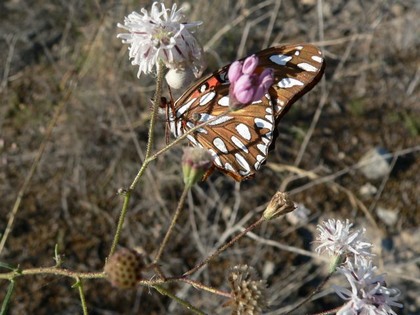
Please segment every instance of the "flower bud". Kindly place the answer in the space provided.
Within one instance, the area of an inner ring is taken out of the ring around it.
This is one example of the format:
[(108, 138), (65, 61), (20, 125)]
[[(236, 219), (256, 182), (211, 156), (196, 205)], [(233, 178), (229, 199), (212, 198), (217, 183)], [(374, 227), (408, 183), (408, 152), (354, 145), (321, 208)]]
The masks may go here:
[(245, 106), (261, 99), (265, 93), (267, 93), (274, 81), (274, 74), (272, 68), (266, 68), (260, 73), (256, 72), (259, 62), (257, 55), (248, 56), (244, 61), (236, 61), (229, 66), (228, 77), (230, 82), (229, 95), (229, 106), (234, 111), (239, 110)]
[(170, 69), (165, 76), (165, 78), (167, 83), (172, 89), (177, 90), (186, 89), (184, 88), (188, 86), (196, 79), (194, 74), (191, 68), (173, 68), (175, 69)]
[(272, 198), (269, 203), (263, 214), (264, 219), (267, 220), (271, 220), (276, 218), (280, 216), (295, 210), (296, 208), (295, 204), (294, 203), (289, 197), (287, 193), (281, 192), (277, 192)]
[(196, 147), (188, 147), (184, 149), (184, 153), (182, 159), (182, 167), (185, 185), (190, 187), (197, 183), (200, 179), (201, 180), (206, 171), (211, 167), (213, 160), (212, 154), (206, 150), (202, 148)]
[(119, 250), (110, 257), (109, 258), (105, 266), (104, 271), (106, 274), (108, 279), (111, 283), (115, 287), (127, 289), (136, 287), (138, 282), (142, 279), (142, 272), (145, 266), (143, 259), (143, 256), (134, 250), (132, 249), (124, 248)]

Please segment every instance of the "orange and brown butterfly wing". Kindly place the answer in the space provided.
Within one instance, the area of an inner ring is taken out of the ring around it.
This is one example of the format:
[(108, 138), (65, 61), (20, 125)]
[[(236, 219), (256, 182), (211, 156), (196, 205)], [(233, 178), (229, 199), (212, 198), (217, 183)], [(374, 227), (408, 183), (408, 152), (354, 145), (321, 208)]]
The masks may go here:
[[(230, 84), (227, 78), (228, 66), (202, 79), (184, 93), (175, 103), (174, 111), (169, 124), (174, 135), (178, 137), (196, 125), (206, 121), (211, 120), (209, 124), (187, 136), (192, 145), (202, 147), (210, 151), (214, 157), (214, 165), (221, 171), (238, 181), (253, 177), (265, 160), (274, 137), (276, 125), (279, 119), (288, 109), (293, 102), (312, 88), (319, 80), (322, 75), (324, 63), (319, 50), (311, 45), (287, 45), (266, 49), (256, 54), (259, 58), (259, 64), (256, 71), (261, 73), (267, 66), (274, 70), (275, 81), (265, 96), (260, 100), (246, 106), (239, 110), (226, 113), (229, 108), (229, 88)], [(215, 120), (215, 117), (227, 113)]]

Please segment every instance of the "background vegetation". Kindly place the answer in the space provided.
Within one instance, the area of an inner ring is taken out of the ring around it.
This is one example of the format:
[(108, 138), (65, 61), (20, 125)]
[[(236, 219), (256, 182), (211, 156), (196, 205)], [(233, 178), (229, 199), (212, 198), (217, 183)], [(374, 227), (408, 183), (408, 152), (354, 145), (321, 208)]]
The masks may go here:
[[(162, 259), (162, 269), (169, 274), (181, 274), (260, 215), (271, 196), (279, 189), (289, 191), (294, 200), (310, 211), (309, 220), (280, 220), (255, 231), (201, 272), (198, 279), (216, 287), (227, 288), (227, 267), (244, 263), (254, 267), (269, 284), (270, 314), (280, 314), (314, 289), (327, 271), (325, 262), (296, 250), (311, 250), (316, 224), (327, 218), (348, 219), (365, 228), (374, 245), (380, 270), (387, 273), (388, 285), (400, 288), (405, 307), (401, 314), (420, 314), (420, 227), (419, 90), (420, 68), (420, 8), (418, 0), (379, 0), (365, 1), (323, 0), (199, 1), (184, 2), (188, 19), (204, 21), (197, 34), (206, 51), (210, 71), (248, 54), (279, 43), (313, 42), (323, 49), (327, 62), (325, 78), (312, 92), (297, 103), (279, 125), (280, 135), (266, 165), (255, 179), (239, 184), (219, 173), (194, 188), (173, 239)], [(0, 261), (23, 268), (54, 265), (54, 246), (58, 243), (65, 267), (80, 271), (100, 271), (110, 247), (121, 205), (117, 190), (130, 184), (140, 165), (145, 148), (150, 102), (154, 87), (154, 77), (136, 78), (137, 71), (128, 60), (127, 48), (115, 37), (120, 31), (115, 25), (131, 12), (150, 5), (151, 1), (8, 0), (0, 2), (0, 232), (4, 231), (10, 216), (14, 218), (13, 228), (0, 255)], [(141, 248), (152, 257), (174, 210), (182, 188), (180, 146), (152, 164), (132, 198), (121, 245)], [(77, 314), (81, 312), (78, 294), (68, 279), (48, 276), (28, 276), (17, 280), (9, 314)], [(102, 279), (85, 282), (87, 303), (91, 314), (185, 314), (185, 310), (156, 292), (141, 288), (131, 291), (117, 290)], [(389, 151), (392, 172), (377, 180), (368, 180), (357, 168), (358, 161), (369, 149), (382, 147)], [(228, 312), (221, 299), (186, 286), (172, 288), (195, 305), (216, 315)], [(327, 290), (299, 312), (318, 312), (340, 305), (341, 301)], [(162, 115), (157, 132), (157, 148), (165, 144), (165, 119)], [(22, 196), (20, 207), (13, 212), (13, 204)], [(2, 281), (0, 291), (5, 293), (8, 282)]]

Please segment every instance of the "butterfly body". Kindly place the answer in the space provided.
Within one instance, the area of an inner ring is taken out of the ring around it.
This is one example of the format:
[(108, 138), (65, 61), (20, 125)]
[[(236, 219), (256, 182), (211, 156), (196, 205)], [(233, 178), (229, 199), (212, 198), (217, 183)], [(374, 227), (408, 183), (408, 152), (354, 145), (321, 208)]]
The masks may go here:
[(321, 78), (325, 65), (324, 60), (319, 49), (310, 44), (277, 46), (255, 53), (259, 60), (256, 73), (260, 73), (267, 68), (273, 69), (274, 81), (268, 91), (262, 98), (235, 111), (230, 110), (228, 70), (230, 65), (224, 67), (210, 75), (201, 79), (180, 96), (169, 112), (169, 126), (174, 136), (178, 137), (199, 124), (210, 121), (207, 125), (186, 136), (192, 145), (207, 149), (213, 155), (215, 167), (238, 181), (251, 178), (266, 160), (270, 148), (275, 140), (276, 127), (280, 119), (297, 99), (310, 90)]

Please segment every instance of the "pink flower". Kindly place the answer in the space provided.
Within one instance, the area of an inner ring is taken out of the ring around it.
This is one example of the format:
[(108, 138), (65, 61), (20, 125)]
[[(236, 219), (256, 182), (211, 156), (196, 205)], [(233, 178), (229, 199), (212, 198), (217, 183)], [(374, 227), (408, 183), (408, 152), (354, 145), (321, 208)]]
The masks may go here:
[(239, 109), (253, 102), (260, 100), (273, 83), (274, 79), (273, 74), (273, 70), (269, 68), (265, 69), (259, 74), (255, 71), (257, 68), (259, 60), (255, 54), (246, 58), (243, 62), (239, 61), (235, 61), (230, 67), (228, 73), (228, 77), (231, 84), (230, 89), (230, 105), (234, 110)]

